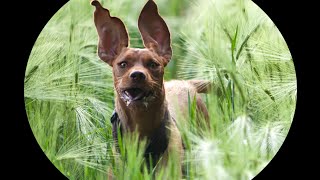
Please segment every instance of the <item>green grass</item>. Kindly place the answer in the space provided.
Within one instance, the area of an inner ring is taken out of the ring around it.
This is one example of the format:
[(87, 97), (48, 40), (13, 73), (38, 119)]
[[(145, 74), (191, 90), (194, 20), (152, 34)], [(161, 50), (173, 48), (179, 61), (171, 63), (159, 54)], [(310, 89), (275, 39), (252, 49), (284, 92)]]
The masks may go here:
[[(276, 153), (285, 139), (293, 119), (297, 92), (295, 71), (291, 55), (285, 42), (278, 30), (269, 18), (249, 0), (201, 0), (197, 1), (177, 0), (157, 0), (160, 12), (168, 25), (172, 36), (173, 58), (166, 68), (165, 80), (176, 79), (203, 79), (212, 81), (214, 85), (212, 92), (203, 96), (210, 113), (210, 128), (197, 128), (195, 120), (195, 109), (193, 98), (189, 98), (189, 111), (190, 117), (186, 124), (178, 123), (185, 144), (187, 148), (183, 162), (186, 172), (186, 179), (251, 179), (264, 168)], [(70, 179), (105, 179), (110, 168), (118, 179), (153, 179), (153, 174), (146, 171), (142, 154), (144, 141), (138, 146), (137, 136), (123, 137), (120, 154), (114, 153), (110, 119), (113, 108), (113, 85), (111, 68), (97, 57), (96, 51), (98, 38), (93, 22), (93, 7), (85, 0), (71, 0), (51, 19), (41, 33), (32, 50), (26, 71), (25, 86), (25, 104), (30, 125), (38, 143), (46, 155), (61, 172)], [(114, 0), (103, 0), (102, 4), (110, 10), (112, 16), (116, 16), (123, 20), (130, 34), (130, 47), (143, 47), (137, 25), (138, 15), (146, 1)], [(176, 156), (171, 156), (167, 167), (159, 171), (155, 176), (159, 179), (178, 179)]]

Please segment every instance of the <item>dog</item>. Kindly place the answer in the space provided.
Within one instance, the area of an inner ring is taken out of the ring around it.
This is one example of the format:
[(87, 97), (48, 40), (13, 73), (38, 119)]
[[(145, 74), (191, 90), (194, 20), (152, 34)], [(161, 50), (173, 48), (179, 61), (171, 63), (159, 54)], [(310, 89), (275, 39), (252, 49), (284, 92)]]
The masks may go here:
[(120, 126), (121, 133), (125, 133), (137, 131), (140, 138), (146, 138), (148, 143), (146, 148), (145, 155), (147, 166), (151, 156), (153, 167), (161, 158), (161, 164), (165, 166), (169, 157), (172, 152), (178, 153), (181, 161), (179, 162), (180, 168), (184, 150), (181, 134), (178, 129), (176, 120), (179, 112), (187, 118), (188, 112), (188, 97), (195, 97), (198, 115), (199, 113), (207, 122), (209, 118), (207, 108), (198, 93), (206, 93), (210, 88), (210, 83), (206, 81), (196, 80), (183, 81), (181, 80), (173, 80), (168, 82), (164, 82), (164, 69), (169, 62), (172, 56), (172, 52), (170, 34), (169, 30), (164, 20), (159, 14), (157, 6), (155, 2), (150, 0), (144, 6), (139, 16), (138, 22), (138, 26), (143, 42), (145, 48), (133, 48), (129, 47), (129, 39), (127, 31), (124, 24), (119, 18), (110, 16), (109, 10), (105, 8), (96, 0), (90, 2), (95, 7), (94, 20), (99, 39), (98, 46), (98, 57), (112, 67), (113, 78), (115, 93), (115, 111), (111, 119), (113, 126), (113, 138), (117, 141), (117, 129)]

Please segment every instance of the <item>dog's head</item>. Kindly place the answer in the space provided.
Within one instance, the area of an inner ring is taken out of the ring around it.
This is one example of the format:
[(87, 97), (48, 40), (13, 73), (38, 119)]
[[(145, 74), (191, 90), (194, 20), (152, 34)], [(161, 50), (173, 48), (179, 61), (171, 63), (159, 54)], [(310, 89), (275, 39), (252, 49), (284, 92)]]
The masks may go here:
[(140, 105), (144, 104), (146, 106), (163, 95), (163, 82), (164, 68), (170, 60), (172, 55), (172, 51), (170, 43), (170, 34), (167, 26), (165, 22), (158, 13), (157, 5), (151, 0), (148, 1), (142, 10), (138, 21), (138, 25), (145, 48), (130, 48), (128, 34), (122, 21), (115, 17), (111, 17), (109, 11), (103, 8), (99, 2), (94, 0), (90, 3), (96, 7), (94, 14), (94, 20), (99, 37), (98, 52), (100, 59), (109, 64), (113, 68), (114, 84), (115, 88), (118, 95), (127, 105), (131, 104)]

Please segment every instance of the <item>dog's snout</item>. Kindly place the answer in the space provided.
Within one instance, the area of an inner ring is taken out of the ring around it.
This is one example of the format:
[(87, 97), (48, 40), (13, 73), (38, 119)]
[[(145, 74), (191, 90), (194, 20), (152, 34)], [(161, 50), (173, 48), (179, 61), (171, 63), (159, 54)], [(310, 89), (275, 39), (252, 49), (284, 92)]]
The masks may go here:
[(144, 73), (140, 71), (134, 71), (130, 73), (130, 78), (137, 81), (144, 80), (146, 79), (146, 77)]

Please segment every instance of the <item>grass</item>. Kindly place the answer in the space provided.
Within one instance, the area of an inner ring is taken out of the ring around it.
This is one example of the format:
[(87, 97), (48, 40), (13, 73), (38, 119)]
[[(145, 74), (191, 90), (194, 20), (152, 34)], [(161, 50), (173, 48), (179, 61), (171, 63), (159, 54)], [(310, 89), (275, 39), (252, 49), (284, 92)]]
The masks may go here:
[[(189, 98), (189, 111), (190, 117), (187, 122), (178, 124), (185, 144), (187, 148), (183, 162), (186, 172), (186, 179), (251, 179), (267, 165), (276, 153), (285, 139), (293, 119), (297, 92), (295, 71), (289, 49), (277, 28), (267, 16), (249, 0), (201, 0), (197, 1), (157, 0), (159, 9), (171, 31), (174, 56), (166, 69), (165, 80), (176, 79), (203, 79), (212, 81), (214, 85), (212, 92), (203, 96), (210, 113), (210, 128), (197, 128), (195, 120), (195, 109), (193, 98)], [(53, 16), (41, 33), (32, 50), (26, 71), (25, 84), (25, 105), (30, 125), (39, 145), (54, 165), (69, 179), (105, 179), (110, 168), (118, 179), (153, 179), (153, 175), (146, 170), (142, 156), (143, 142), (139, 146), (136, 135), (123, 137), (120, 154), (114, 153), (110, 119), (113, 108), (113, 88), (111, 68), (105, 63), (98, 59), (96, 52), (98, 39), (92, 19), (93, 8), (87, 0), (71, 0)], [(130, 34), (130, 47), (143, 47), (137, 27), (137, 19), (145, 1), (113, 0), (103, 0), (102, 4), (110, 10), (112, 16), (116, 16), (123, 20)], [(168, 166), (156, 174), (156, 179), (178, 179), (176, 156), (171, 156)]]

